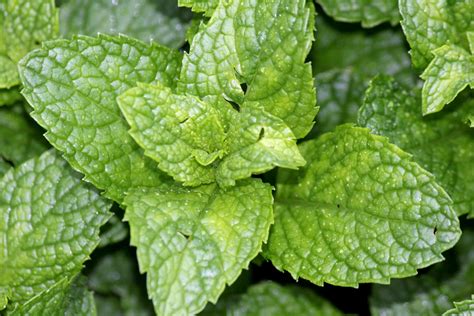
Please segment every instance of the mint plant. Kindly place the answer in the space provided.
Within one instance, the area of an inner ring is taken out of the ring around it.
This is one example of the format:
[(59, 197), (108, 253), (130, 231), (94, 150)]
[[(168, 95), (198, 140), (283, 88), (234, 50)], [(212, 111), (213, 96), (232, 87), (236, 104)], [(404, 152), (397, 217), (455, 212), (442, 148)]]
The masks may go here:
[[(404, 0), (379, 2), (282, 0), (272, 1), (240, 0), (178, 0), (103, 1), (1, 0), (0, 5), (0, 183), (0, 271), (0, 315), (197, 315), (340, 315), (346, 312), (381, 314), (456, 314), (472, 311), (473, 279), (470, 217), (474, 216), (474, 132), (471, 128), (474, 100), (468, 86), (472, 86), (473, 6), (470, 1), (457, 2)], [(331, 299), (326, 285), (356, 288), (365, 283), (375, 283), (361, 310), (354, 310), (350, 303)]]

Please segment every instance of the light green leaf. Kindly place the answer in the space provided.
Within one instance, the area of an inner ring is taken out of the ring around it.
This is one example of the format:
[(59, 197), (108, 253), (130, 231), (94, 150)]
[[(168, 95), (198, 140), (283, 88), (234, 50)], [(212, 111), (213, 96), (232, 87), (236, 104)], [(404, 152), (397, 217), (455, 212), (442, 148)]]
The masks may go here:
[(320, 15), (316, 20), (316, 28), (317, 32), (316, 43), (312, 48), (313, 70), (317, 75), (325, 71), (337, 69), (346, 69), (348, 68), (359, 76), (367, 80), (380, 73), (392, 75), (408, 86), (412, 86), (416, 83), (417, 75), (412, 71), (410, 58), (405, 47), (405, 37), (400, 27), (380, 27), (368, 30), (344, 23), (338, 23), (331, 20), (324, 15)]
[(399, 316), (440, 315), (444, 312), (452, 307), (452, 302), (463, 300), (474, 292), (474, 249), (472, 245), (474, 241), (474, 235), (471, 230), (463, 229), (463, 233), (459, 242), (447, 258), (447, 260), (441, 264), (436, 265), (427, 272), (417, 277), (398, 280), (393, 280), (390, 285), (373, 285), (370, 301), (371, 315)]
[(66, 277), (71, 278), (80, 271), (84, 262), (99, 242), (99, 227), (106, 222), (110, 215), (108, 211), (110, 203), (106, 201), (90, 186), (81, 181), (79, 175), (69, 169), (66, 163), (53, 152), (48, 151), (38, 158), (30, 160), (16, 168), (9, 171), (0, 181), (0, 248), (0, 269), (2, 273), (0, 280), (0, 292), (10, 293), (9, 297), (12, 303), (23, 303)]
[(191, 96), (176, 95), (167, 87), (141, 84), (137, 87), (129, 90), (118, 98), (119, 105), (124, 115), (131, 127), (130, 134), (145, 151), (145, 154), (159, 162), (159, 167), (178, 181), (184, 182), (185, 185), (197, 185), (215, 181), (215, 166), (211, 164), (225, 154), (224, 143), (225, 136), (224, 129), (220, 121), (219, 112), (209, 104)]
[(19, 80), (17, 68), (16, 64), (7, 56), (3, 55), (0, 54), (0, 89), (8, 89), (14, 86), (19, 84)]
[[(138, 316), (154, 315), (152, 302), (147, 299), (146, 288), (141, 286), (140, 278), (137, 261), (131, 250), (123, 248), (117, 251), (108, 252), (94, 261), (89, 277), (88, 285), (94, 291), (97, 304), (98, 314), (106, 316), (113, 315)], [(106, 311), (112, 304), (116, 306), (117, 312), (112, 314)], [(116, 298), (116, 301), (111, 301), (112, 298)], [(104, 302), (107, 306), (100, 304)]]
[(181, 6), (190, 7), (195, 12), (202, 12), (207, 16), (211, 16), (214, 11), (218, 5), (219, 4), (219, 0), (178, 0), (178, 5)]
[(13, 88), (9, 89), (0, 89), (0, 106), (9, 105), (11, 105), (23, 99), (18, 89), (16, 88)]
[(41, 42), (56, 38), (58, 34), (58, 14), (56, 9), (54, 0), (6, 0), (5, 4), (4, 21), (3, 26), (6, 46), (8, 56), (15, 64), (30, 51), (40, 46)]
[(330, 304), (307, 289), (295, 286), (282, 286), (273, 282), (268, 281), (254, 285), (249, 288), (247, 292), (239, 297), (232, 296), (226, 299), (227, 306), (223, 306), (219, 301), (215, 308), (208, 308), (200, 315), (205, 316), (219, 316), (223, 315), (242, 316), (265, 316), (269, 315), (290, 316), (298, 315), (299, 316), (306, 316), (323, 315), (327, 316), (336, 315), (343, 315), (339, 311)]
[(420, 96), (419, 89), (412, 93), (403, 88), (390, 77), (377, 77), (371, 83), (359, 113), (359, 124), (371, 129), (373, 133), (385, 136), (404, 150), (414, 155), (414, 159), (422, 166), (433, 174), (454, 200), (454, 208), (459, 216), (470, 212), (474, 217), (474, 131), (460, 122), (465, 111), (474, 106), (474, 100), (467, 95), (464, 100), (459, 99), (458, 106), (453, 106), (452, 111), (424, 119), (419, 110)]
[(277, 181), (277, 193), (275, 209), (275, 223), (271, 230), (268, 244), (263, 253), (277, 268), (289, 271), (295, 278), (301, 277), (321, 286), (325, 282), (336, 285), (353, 286), (367, 282), (388, 283), (390, 279), (415, 275), (419, 269), (443, 260), (442, 252), (452, 247), (460, 237), (459, 221), (452, 207), (452, 201), (431, 175), (414, 162), (409, 155), (390, 143), (386, 138), (370, 134), (368, 129), (342, 125), (333, 132), (302, 144), (300, 149), (309, 164), (299, 172), (281, 171)]
[(106, 0), (70, 0), (60, 7), (60, 12), (61, 32), (68, 36), (78, 34), (89, 35), (94, 36), (98, 33), (104, 33), (114, 35), (121, 33), (145, 41), (154, 40), (162, 44), (175, 48), (181, 47), (184, 42), (185, 30), (188, 23), (177, 15), (173, 16), (168, 15), (155, 0), (116, 1)]
[(32, 52), (20, 62), (19, 69), (24, 88), (23, 93), (34, 110), (31, 114), (39, 124), (47, 130), (46, 137), (52, 145), (64, 153), (66, 160), (75, 168), (85, 174), (85, 179), (106, 192), (107, 196), (119, 202), (123, 200), (124, 195), (130, 188), (143, 186), (152, 188), (163, 181), (167, 181), (154, 163), (143, 156), (143, 152), (128, 134), (128, 128), (115, 100), (117, 96), (140, 82), (160, 82), (167, 86), (174, 87), (180, 67), (180, 54), (167, 48), (153, 44), (149, 45), (124, 36), (114, 37), (103, 35), (96, 38), (80, 36), (72, 40), (58, 40), (45, 43), (43, 49)]
[(120, 242), (124, 240), (128, 237), (129, 231), (127, 225), (123, 222), (115, 215), (113, 215), (106, 224), (102, 227), (100, 235), (100, 242), (98, 246), (99, 248), (104, 247)]
[(422, 104), (423, 114), (428, 114), (440, 111), (447, 104), (454, 100), (457, 95), (469, 85), (474, 89), (474, 56), (465, 50), (456, 46), (449, 45), (445, 45), (433, 51), (434, 58), (420, 77), (425, 80), (422, 95)]
[(446, 44), (457, 45), (467, 50), (469, 49), (466, 32), (474, 31), (474, 1), (470, 0), (399, 0), (399, 4), (400, 12), (403, 18), (402, 23), (403, 28), (408, 41), (411, 47), (411, 53), (413, 65), (417, 68), (424, 69), (434, 57), (433, 54), (434, 50)]
[(471, 300), (467, 300), (459, 302), (454, 302), (455, 308), (447, 311), (442, 315), (444, 316), (453, 315), (457, 315), (461, 316), (465, 315), (466, 316), (474, 314), (474, 296), (473, 294)]
[(255, 0), (233, 0), (229, 1), (221, 1), (208, 23), (195, 35), (189, 53), (184, 56), (178, 91), (202, 97), (211, 96), (222, 96), (238, 104), (243, 108), (255, 104), (271, 114), (282, 119), (291, 129), (297, 138), (301, 138), (309, 132), (313, 124), (313, 119), (317, 112), (316, 103), (310, 64), (304, 62), (313, 41), (314, 10), (311, 2), (306, 6), (304, 0), (259, 1)]
[(272, 187), (257, 180), (243, 180), (233, 187), (221, 189), (215, 185), (201, 186), (196, 188), (166, 187), (154, 190), (135, 191), (130, 193), (124, 202), (127, 206), (126, 219), (130, 222), (131, 232), (131, 243), (136, 246), (140, 270), (148, 273), (147, 280), (148, 293), (153, 300), (157, 315), (184, 315), (195, 314), (202, 310), (208, 301), (215, 303), (227, 284), (233, 283), (241, 272), (258, 253), (267, 238), (269, 227), (273, 220), (272, 211)]
[(72, 283), (68, 278), (64, 278), (50, 288), (44, 291), (27, 302), (12, 312), (7, 314), (12, 316), (33, 315), (70, 316), (97, 316), (95, 304), (92, 293), (88, 290), (83, 277), (78, 277)]
[(50, 147), (41, 135), (41, 130), (36, 128), (29, 117), (22, 111), (18, 111), (17, 108), (13, 109), (8, 108), (6, 109), (0, 109), (0, 156), (16, 165), (17, 165), (42, 153)]
[(177, 180), (192, 186), (218, 181), (223, 186), (235, 185), (235, 180), (249, 177), (254, 173), (262, 173), (277, 166), (295, 169), (305, 163), (298, 150), (295, 138), (291, 131), (279, 118), (267, 113), (260, 108), (246, 107), (239, 112), (232, 109), (231, 105), (223, 100), (219, 102), (214, 98), (208, 98), (204, 102), (193, 96), (175, 94), (167, 87), (141, 84), (137, 87), (129, 90), (118, 98), (118, 103), (131, 127), (130, 133), (140, 146), (145, 149), (145, 154), (159, 162), (159, 167)]
[(372, 27), (384, 22), (389, 22), (393, 25), (398, 24), (400, 19), (397, 0), (336, 0), (318, 0), (317, 2), (321, 5), (327, 14), (336, 20), (344, 22), (361, 22), (363, 27)]

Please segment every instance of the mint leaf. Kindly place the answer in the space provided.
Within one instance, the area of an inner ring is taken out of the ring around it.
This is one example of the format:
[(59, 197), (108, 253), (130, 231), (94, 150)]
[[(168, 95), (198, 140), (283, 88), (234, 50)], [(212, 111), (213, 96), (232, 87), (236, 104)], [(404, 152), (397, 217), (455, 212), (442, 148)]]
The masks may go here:
[(130, 188), (143, 186), (152, 187), (165, 180), (153, 162), (144, 159), (142, 151), (128, 134), (128, 127), (121, 114), (115, 99), (122, 93), (140, 82), (160, 82), (167, 86), (174, 87), (180, 67), (180, 53), (155, 44), (148, 44), (123, 36), (114, 37), (102, 35), (96, 38), (80, 36), (72, 40), (58, 40), (45, 43), (43, 49), (32, 52), (19, 63), (20, 74), (24, 87), (23, 94), (33, 108), (32, 117), (47, 130), (46, 137), (51, 144), (64, 153), (66, 160), (76, 169), (85, 174), (85, 179), (106, 192), (107, 196), (119, 202), (123, 200), (124, 195)]
[(202, 97), (211, 96), (223, 96), (244, 108), (256, 104), (267, 112), (280, 118), (289, 126), (297, 138), (305, 136), (313, 125), (312, 121), (317, 111), (310, 63), (304, 63), (314, 37), (312, 33), (314, 10), (311, 4), (305, 5), (305, 1), (280, 0), (272, 2), (246, 1), (233, 0), (220, 2), (209, 22), (195, 35), (189, 53), (184, 56), (178, 91)]
[(146, 41), (153, 40), (165, 45), (175, 48), (179, 48), (184, 42), (185, 31), (187, 22), (182, 19), (178, 16), (170, 16), (162, 9), (162, 5), (150, 0), (121, 1), (99, 0), (70, 0), (60, 7), (60, 12), (61, 32), (68, 36), (76, 34), (90, 35), (94, 37), (98, 33), (103, 33), (115, 35), (120, 33)]
[[(4, 177), (3, 176), (12, 166), (2, 158), (0, 156), (0, 177)], [(0, 305), (0, 311), (1, 309), (1, 303)]]
[(8, 56), (2, 55), (0, 53), (0, 89), (8, 89), (14, 86), (19, 84), (19, 80), (18, 73), (16, 65)]
[[(217, 308), (210, 308), (205, 310), (201, 315), (206, 316), (217, 315), (251, 316), (249, 315), (270, 315), (291, 316), (296, 315), (300, 316), (325, 315), (343, 315), (330, 304), (313, 293), (310, 290), (295, 286), (282, 286), (273, 282), (267, 281), (251, 286), (246, 293), (238, 297), (231, 296), (226, 300), (227, 306), (222, 306), (219, 301)], [(221, 311), (216, 309), (221, 307)]]
[(99, 227), (106, 222), (109, 216), (110, 203), (101, 198), (91, 187), (81, 182), (79, 175), (68, 169), (67, 164), (53, 152), (47, 151), (38, 158), (30, 160), (6, 173), (0, 181), (0, 214), (0, 269), (2, 273), (0, 280), (0, 293), (9, 293), (8, 296), (13, 303), (24, 303), (64, 278), (70, 278), (80, 271), (84, 262), (99, 242)]
[(454, 302), (455, 308), (447, 311), (443, 314), (443, 316), (452, 315), (469, 315), (474, 313), (474, 294), (471, 299), (460, 302)]
[(31, 121), (21, 109), (20, 107), (16, 107), (13, 109), (0, 109), (0, 156), (16, 165), (37, 156), (45, 151), (49, 148), (48, 144), (44, 140), (38, 132), (40, 131), (32, 125)]
[(211, 16), (213, 12), (219, 4), (219, 0), (178, 0), (178, 5), (192, 8), (193, 11), (198, 12), (202, 12), (207, 16)]
[(390, 143), (386, 138), (369, 134), (368, 129), (343, 125), (317, 139), (303, 143), (300, 149), (308, 164), (298, 172), (281, 171), (277, 181), (277, 193), (275, 209), (275, 223), (271, 230), (269, 242), (263, 253), (277, 268), (287, 270), (295, 277), (303, 277), (320, 286), (324, 282), (337, 285), (354, 286), (364, 282), (388, 283), (391, 278), (415, 275), (418, 269), (443, 260), (442, 252), (452, 247), (460, 237), (459, 221), (452, 207), (452, 201), (431, 175), (414, 162), (409, 155)]
[(92, 316), (97, 315), (95, 304), (92, 293), (87, 289), (84, 277), (78, 277), (72, 283), (68, 278), (64, 278), (50, 288), (44, 291), (7, 315), (59, 315), (82, 316)]
[(119, 97), (118, 102), (121, 110), (131, 127), (130, 134), (145, 151), (145, 154), (159, 162), (159, 168), (173, 176), (175, 180), (183, 182), (187, 185), (197, 185), (215, 181), (215, 166), (211, 164), (225, 153), (224, 145), (225, 133), (217, 110), (209, 104), (191, 96), (176, 95), (167, 87), (140, 84), (138, 87), (130, 89)]
[(147, 272), (147, 285), (149, 295), (153, 300), (157, 314), (170, 315), (195, 314), (202, 310), (208, 301), (215, 303), (227, 284), (233, 283), (241, 272), (260, 251), (263, 242), (267, 239), (269, 227), (273, 220), (271, 187), (257, 180), (243, 180), (233, 187), (221, 189), (214, 185), (202, 186), (195, 188), (165, 187), (153, 190), (132, 191), (125, 200), (127, 210), (125, 219), (131, 224), (131, 243), (137, 247), (138, 260), (141, 272)]
[(364, 103), (359, 112), (359, 124), (370, 128), (374, 133), (388, 137), (392, 142), (414, 155), (414, 159), (427, 170), (433, 173), (441, 185), (448, 191), (454, 202), (454, 210), (460, 215), (470, 212), (474, 217), (474, 132), (468, 127), (460, 124), (464, 112), (474, 106), (474, 101), (467, 96), (466, 100), (459, 99), (458, 106), (454, 106), (451, 112), (424, 119), (419, 111), (420, 95), (419, 90), (411, 93), (402, 87), (391, 77), (375, 77), (367, 91)]
[(434, 50), (446, 44), (457, 45), (467, 50), (469, 49), (466, 33), (474, 30), (473, 18), (474, 4), (473, 0), (459, 0), (455, 1), (443, 0), (399, 0), (400, 12), (403, 18), (402, 23), (403, 29), (411, 48), (411, 53), (413, 65), (417, 68), (424, 69), (434, 57), (433, 54)]
[(346, 22), (361, 22), (363, 27), (372, 27), (384, 22), (389, 22), (394, 25), (399, 23), (399, 19), (398, 4), (396, 0), (371, 0), (367, 1), (359, 0), (318, 0), (318, 3), (322, 6), (326, 13), (336, 20)]
[(474, 89), (474, 55), (459, 47), (450, 45), (445, 45), (433, 51), (434, 58), (425, 70), (421, 76), (425, 81), (423, 89), (422, 104), (423, 114), (428, 114), (440, 111), (447, 104), (454, 100), (457, 95), (469, 85)]
[(427, 272), (417, 277), (398, 280), (393, 280), (390, 285), (373, 285), (370, 300), (370, 308), (373, 315), (384, 315), (391, 316), (402, 315), (407, 316), (430, 315), (440, 315), (452, 307), (452, 301), (458, 301), (463, 300), (474, 292), (474, 253), (472, 245), (474, 241), (474, 235), (471, 230), (465, 229), (459, 242), (447, 258), (446, 262), (434, 266)]
[(128, 237), (129, 232), (128, 228), (125, 223), (120, 220), (118, 216), (112, 215), (106, 224), (102, 226), (100, 236), (100, 242), (98, 246), (100, 248), (104, 247), (120, 242), (124, 240)]
[(161, 169), (186, 185), (194, 186), (216, 181), (223, 186), (234, 185), (236, 180), (250, 177), (252, 173), (261, 173), (278, 166), (289, 168), (297, 168), (305, 163), (298, 150), (295, 138), (290, 129), (278, 118), (257, 107), (248, 106), (239, 112), (234, 110), (227, 102), (209, 98), (204, 102), (195, 97), (175, 94), (167, 87), (140, 84), (119, 97), (118, 102), (127, 120), (131, 126), (130, 134), (145, 151), (145, 154), (158, 161)]

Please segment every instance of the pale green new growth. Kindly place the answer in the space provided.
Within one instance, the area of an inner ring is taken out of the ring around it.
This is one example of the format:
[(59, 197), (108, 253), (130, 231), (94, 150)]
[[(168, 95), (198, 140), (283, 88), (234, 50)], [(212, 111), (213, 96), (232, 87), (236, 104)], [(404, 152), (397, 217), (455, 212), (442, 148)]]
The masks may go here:
[(298, 150), (294, 135), (284, 122), (260, 108), (249, 106), (242, 108), (240, 112), (233, 109), (230, 104), (224, 101), (219, 102), (216, 98), (207, 98), (204, 102), (193, 96), (175, 94), (167, 87), (140, 84), (120, 96), (118, 100), (120, 107), (131, 127), (130, 133), (140, 146), (145, 149), (145, 153), (159, 163), (159, 167), (177, 180), (187, 185), (195, 186), (216, 181), (223, 186), (234, 185), (236, 180), (250, 177), (254, 173), (262, 173), (276, 166), (295, 169), (306, 164)]
[(321, 0), (317, 0), (321, 5), (328, 15), (339, 21), (348, 22), (361, 22), (363, 27), (372, 27), (384, 22), (389, 22), (394, 25), (398, 23), (400, 19), (397, 0)]
[(453, 200), (455, 212), (459, 215), (469, 213), (474, 216), (474, 131), (461, 123), (465, 112), (474, 106), (474, 100), (467, 98), (457, 100), (450, 112), (423, 118), (419, 110), (420, 96), (419, 89), (414, 93), (409, 93), (390, 77), (381, 76), (374, 79), (366, 93), (364, 103), (359, 112), (358, 121), (360, 125), (370, 128), (372, 132), (389, 138), (392, 142), (413, 155), (415, 160), (424, 168), (433, 173), (437, 180), (450, 195)]
[(71, 278), (81, 270), (84, 262), (99, 242), (99, 228), (109, 217), (110, 203), (106, 201), (90, 186), (81, 181), (79, 175), (69, 169), (66, 163), (53, 152), (48, 151), (38, 158), (30, 160), (5, 174), (0, 181), (0, 257), (0, 270), (2, 274), (0, 281), (0, 292), (7, 296), (13, 303), (24, 303), (64, 278)]
[(241, 316), (267, 316), (271, 315), (286, 316), (313, 316), (317, 315), (332, 316), (343, 315), (329, 303), (316, 295), (312, 291), (296, 286), (282, 286), (269, 280), (252, 286), (248, 288), (247, 292), (238, 297), (233, 297), (223, 298), (223, 303), (218, 302), (215, 308), (208, 308), (200, 315), (205, 316), (220, 316), (224, 315)]
[(275, 223), (271, 230), (268, 244), (263, 253), (277, 268), (289, 271), (295, 278), (302, 277), (320, 285), (325, 282), (337, 285), (354, 286), (364, 282), (388, 283), (391, 278), (411, 276), (419, 269), (443, 260), (442, 252), (452, 247), (460, 237), (459, 221), (452, 207), (452, 201), (431, 175), (414, 162), (409, 155), (390, 143), (386, 138), (370, 134), (367, 129), (343, 125), (317, 139), (303, 143), (300, 149), (308, 163), (306, 167), (297, 172), (281, 170), (277, 182), (277, 195), (275, 209)]
[(22, 306), (7, 315), (13, 316), (34, 315), (63, 316), (93, 316), (97, 315), (93, 293), (88, 290), (85, 278), (80, 276), (71, 282), (69, 278), (64, 278), (50, 288), (44, 291), (27, 302)]
[(469, 84), (474, 89), (474, 55), (459, 47), (455, 46), (446, 45), (437, 49), (433, 52), (434, 58), (420, 77), (425, 80), (422, 97), (422, 107), (424, 115), (440, 111), (445, 105), (449, 103)]
[(181, 19), (177, 16), (168, 15), (162, 10), (163, 5), (155, 0), (135, 0), (131, 1), (125, 0), (118, 1), (104, 0), (67, 0), (60, 8), (60, 13), (61, 33), (67, 35), (81, 34), (95, 36), (98, 32), (107, 34), (116, 35), (120, 33), (145, 41), (153, 40), (170, 47), (179, 48), (184, 42), (186, 22)]
[(312, 121), (317, 111), (310, 64), (305, 62), (313, 37), (312, 30), (314, 19), (314, 10), (312, 4), (305, 5), (305, 0), (249, 1), (233, 0), (229, 1), (221, 1), (208, 23), (200, 29), (193, 39), (189, 53), (184, 56), (178, 91), (202, 97), (209, 96), (223, 96), (244, 108), (253, 104), (282, 119), (291, 129), (297, 138), (305, 136), (313, 125)]
[(24, 87), (23, 94), (34, 110), (31, 114), (36, 121), (47, 130), (46, 137), (52, 145), (64, 153), (66, 160), (75, 168), (85, 174), (85, 179), (101, 189), (106, 190), (106, 195), (117, 201), (122, 202), (125, 192), (134, 187), (153, 187), (165, 180), (163, 175), (156, 167), (155, 163), (145, 158), (141, 149), (128, 134), (128, 127), (120, 112), (116, 99), (119, 95), (140, 82), (158, 82), (170, 87), (174, 87), (180, 67), (180, 54), (167, 48), (153, 44), (148, 44), (123, 36), (115, 37), (103, 35), (96, 38), (80, 36), (71, 40), (58, 40), (45, 43), (43, 48), (32, 52), (20, 62), (20, 73)]
[(174, 186), (130, 192), (124, 202), (127, 207), (126, 218), (131, 228), (131, 243), (136, 246), (140, 270), (147, 273), (148, 294), (152, 298), (158, 315), (184, 315), (195, 314), (202, 310), (208, 301), (215, 303), (227, 284), (233, 283), (242, 271), (259, 252), (268, 235), (269, 226), (273, 222), (271, 186), (254, 179), (239, 182), (233, 187), (221, 189), (215, 185), (202, 186), (195, 188), (186, 188)]
[(469, 49), (467, 32), (474, 32), (474, 1), (470, 0), (399, 0), (399, 4), (400, 12), (403, 18), (402, 23), (403, 28), (408, 41), (411, 47), (412, 62), (415, 68), (424, 69), (434, 57), (433, 52), (438, 48), (446, 44), (453, 45), (457, 45), (467, 50)]
[(474, 294), (471, 299), (459, 302), (454, 302), (455, 308), (452, 309), (447, 311), (442, 315), (444, 316), (449, 316), (453, 315), (460, 316), (466, 316), (473, 315), (474, 313)]

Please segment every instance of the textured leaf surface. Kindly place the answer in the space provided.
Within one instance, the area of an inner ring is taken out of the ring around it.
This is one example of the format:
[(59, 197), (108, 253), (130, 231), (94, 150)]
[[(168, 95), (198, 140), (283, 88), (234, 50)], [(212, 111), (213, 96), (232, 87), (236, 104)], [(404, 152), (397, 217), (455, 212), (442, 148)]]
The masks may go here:
[(397, 0), (321, 0), (316, 1), (322, 6), (326, 13), (338, 21), (347, 22), (361, 22), (363, 27), (372, 27), (384, 22), (389, 22), (392, 24), (397, 24), (400, 20)]
[(14, 86), (19, 84), (19, 80), (18, 73), (16, 65), (8, 56), (2, 55), (0, 53), (0, 89), (10, 88)]
[(177, 180), (193, 186), (217, 181), (223, 185), (234, 185), (236, 180), (249, 177), (253, 173), (261, 173), (269, 170), (276, 166), (291, 168), (297, 168), (305, 163), (298, 150), (293, 132), (279, 119), (259, 108), (245, 107), (239, 112), (233, 109), (229, 103), (211, 98), (206, 102), (192, 96), (174, 94), (170, 89), (163, 86), (141, 85), (121, 95), (118, 100), (120, 107), (131, 127), (130, 134), (145, 150), (145, 154), (159, 162), (159, 167)]
[(245, 180), (228, 189), (219, 189), (216, 185), (202, 186), (191, 189), (172, 187), (146, 191), (134, 191), (124, 200), (127, 206), (126, 219), (130, 222), (131, 232), (131, 243), (137, 247), (138, 259), (141, 272), (148, 272), (147, 279), (148, 293), (153, 300), (157, 314), (164, 315), (183, 315), (194, 314), (202, 310), (208, 301), (215, 302), (224, 289), (225, 285), (233, 283), (241, 272), (260, 251), (263, 242), (267, 239), (269, 227), (273, 220), (271, 187), (257, 180)]
[(459, 302), (454, 302), (455, 308), (447, 311), (443, 314), (443, 316), (454, 315), (458, 315), (460, 316), (467, 315), (465, 316), (474, 314), (474, 294), (471, 299)]
[(393, 280), (390, 285), (374, 285), (370, 299), (370, 308), (373, 315), (400, 316), (439, 315), (452, 308), (452, 302), (464, 300), (474, 292), (474, 250), (472, 246), (474, 239), (474, 235), (471, 230), (463, 229), (463, 233), (459, 243), (454, 247), (454, 253), (450, 253), (446, 261), (441, 264), (435, 266), (426, 273), (415, 278), (410, 278), (399, 280)]
[(389, 77), (378, 77), (371, 82), (370, 87), (367, 91), (364, 103), (359, 113), (359, 124), (369, 128), (375, 133), (388, 137), (391, 141), (413, 155), (415, 160), (426, 169), (434, 174), (441, 185), (448, 191), (454, 202), (454, 207), (458, 215), (470, 212), (474, 216), (474, 131), (460, 122), (465, 112), (474, 106), (474, 100), (469, 98), (469, 94), (455, 103), (461, 104), (453, 105), (452, 111), (433, 117), (423, 118), (419, 110), (420, 95), (419, 90), (411, 93), (402, 87)]
[(61, 32), (66, 35), (81, 34), (95, 36), (98, 32), (114, 35), (121, 33), (145, 41), (154, 40), (169, 47), (178, 48), (184, 43), (184, 36), (187, 23), (177, 15), (173, 16), (169, 15), (162, 9), (162, 5), (152, 0), (118, 1), (104, 0), (70, 0), (60, 7), (60, 12)]
[(53, 152), (48, 151), (38, 158), (31, 160), (8, 172), (0, 181), (0, 235), (0, 269), (2, 273), (0, 280), (0, 292), (10, 292), (11, 302), (22, 303), (52, 286), (57, 282), (66, 277), (70, 278), (80, 271), (84, 262), (99, 242), (99, 227), (107, 221), (110, 204), (89, 186), (80, 181), (79, 175), (68, 169), (67, 164)]
[(153, 162), (144, 158), (143, 152), (128, 134), (128, 128), (115, 100), (119, 95), (139, 82), (160, 82), (167, 86), (173, 87), (180, 67), (180, 55), (176, 52), (154, 44), (148, 45), (124, 36), (116, 37), (102, 35), (97, 38), (80, 36), (72, 40), (59, 40), (45, 43), (43, 49), (32, 52), (20, 64), (20, 74), (24, 87), (23, 93), (34, 110), (32, 114), (36, 121), (47, 130), (46, 137), (56, 148), (63, 152), (66, 159), (73, 167), (86, 175), (85, 179), (91, 182), (100, 189), (105, 189), (108, 196), (117, 201), (122, 201), (124, 192), (133, 187), (143, 186), (147, 187), (154, 186), (163, 181), (163, 175)]
[(277, 199), (275, 207), (275, 223), (271, 230), (269, 242), (263, 254), (277, 267), (288, 271), (295, 277), (302, 277), (318, 284), (325, 282), (337, 285), (355, 286), (363, 282), (389, 283), (390, 278), (414, 275), (418, 269), (443, 260), (441, 252), (452, 247), (460, 237), (459, 223), (449, 197), (428, 172), (412, 161), (409, 155), (390, 143), (386, 138), (369, 134), (368, 129), (343, 125), (317, 139), (302, 144), (301, 151), (309, 164), (299, 172), (281, 171), (277, 182)]
[(467, 51), (456, 46), (446, 45), (437, 49), (433, 52), (434, 58), (425, 70), (421, 76), (425, 81), (422, 97), (422, 105), (423, 113), (427, 114), (440, 111), (445, 105), (449, 103), (469, 84), (474, 89), (474, 56)]
[(375, 29), (366, 30), (356, 26), (343, 23), (338, 23), (331, 20), (323, 15), (316, 18), (316, 28), (317, 32), (316, 43), (312, 48), (313, 70), (317, 75), (324, 71), (349, 68), (363, 78), (367, 80), (380, 73), (392, 75), (402, 82), (410, 86), (414, 85), (416, 81), (416, 76), (411, 69), (411, 61), (405, 47), (405, 40), (404, 35), (400, 28), (384, 27), (379, 27)]
[(46, 141), (42, 138), (40, 130), (34, 127), (32, 121), (26, 117), (26, 113), (22, 111), (17, 111), (17, 109), (0, 109), (0, 156), (16, 165), (17, 165), (46, 151), (49, 146)]
[(417, 68), (424, 69), (432, 59), (434, 50), (448, 43), (460, 46), (467, 50), (469, 49), (466, 34), (469, 31), (474, 31), (474, 1), (470, 0), (459, 0), (455, 1), (445, 0), (399, 0), (399, 4), (400, 12), (403, 18), (402, 23), (403, 28), (408, 41), (411, 47), (411, 53), (413, 65)]
[(305, 5), (305, 1), (297, 0), (259, 1), (255, 0), (221, 1), (210, 20), (194, 37), (189, 53), (184, 56), (179, 88), (183, 92), (201, 97), (216, 95), (223, 96), (244, 107), (249, 103), (255, 103), (262, 107), (269, 113), (281, 118), (292, 130), (296, 137), (300, 138), (307, 134), (313, 125), (312, 121), (317, 111), (310, 63), (304, 63), (313, 39), (312, 29), (314, 22), (312, 4)]
[(54, 0), (5, 0), (4, 9), (3, 34), (5, 38), (6, 48), (8, 56), (15, 64), (30, 51), (40, 46), (41, 42), (55, 38), (58, 33), (58, 14), (56, 9)]
[(97, 315), (93, 294), (87, 289), (84, 278), (78, 277), (71, 283), (68, 278), (64, 278), (54, 285), (29, 301), (8, 315), (16, 315), (20, 316), (25, 315), (40, 315), (63, 316), (93, 316)]
[(269, 315), (290, 316), (299, 315), (297, 316), (332, 315), (343, 315), (329, 303), (317, 296), (309, 290), (300, 287), (292, 286), (282, 286), (276, 283), (268, 281), (250, 287), (247, 292), (239, 297), (230, 297), (225, 300), (228, 306), (220, 306), (220, 301), (216, 307), (207, 309), (200, 315), (207, 316), (218, 316), (222, 315), (243, 316), (265, 316)]
[(126, 239), (129, 235), (129, 231), (127, 225), (118, 218), (120, 217), (113, 215), (105, 225), (101, 228), (99, 248), (103, 247), (120, 242)]

